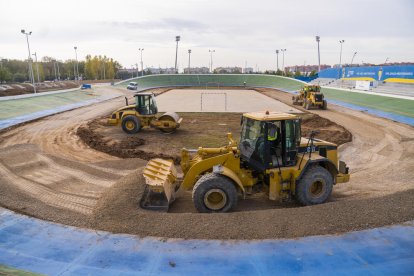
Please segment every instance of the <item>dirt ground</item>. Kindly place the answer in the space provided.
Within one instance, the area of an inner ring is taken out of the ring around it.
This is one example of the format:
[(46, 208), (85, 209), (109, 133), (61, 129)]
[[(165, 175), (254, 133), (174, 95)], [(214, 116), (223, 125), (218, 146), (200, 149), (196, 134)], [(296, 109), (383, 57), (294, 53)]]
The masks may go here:
[[(269, 201), (258, 195), (247, 200), (240, 200), (235, 212), (224, 214), (196, 214), (189, 194), (181, 192), (168, 213), (153, 212), (140, 209), (138, 205), (144, 182), (141, 173), (146, 161), (140, 158), (122, 158), (96, 150), (84, 143), (77, 135), (79, 128), (123, 105), (125, 100), (121, 97), (113, 100), (62, 113), (0, 133), (0, 206), (43, 219), (66, 224), (121, 233), (172, 238), (239, 239), (257, 239), (290, 238), (312, 235), (334, 234), (404, 222), (414, 219), (412, 204), (414, 197), (414, 128), (401, 124), (337, 106), (329, 105), (327, 111), (315, 110), (310, 112), (344, 127), (352, 134), (352, 142), (343, 144), (340, 148), (341, 158), (351, 167), (351, 182), (334, 186), (334, 192), (329, 202), (318, 206), (301, 207), (293, 203), (286, 205)], [(216, 127), (221, 136), (201, 137), (204, 129), (198, 131), (198, 137), (189, 138), (185, 130), (197, 126), (197, 122), (191, 123), (190, 118), (184, 118), (182, 129), (171, 135), (166, 135), (154, 130), (147, 131), (134, 142), (128, 141), (119, 127), (108, 130), (122, 144), (123, 139), (141, 148), (151, 145), (160, 147), (159, 153), (170, 154), (166, 141), (171, 142), (182, 131), (187, 143), (196, 146), (209, 139), (220, 145), (225, 141), (224, 133), (228, 130), (237, 129), (238, 125), (231, 123), (238, 115), (233, 118), (221, 118), (229, 124)], [(291, 100), (290, 94), (272, 90), (259, 90), (268, 96), (289, 104)], [(101, 87), (108, 93), (119, 88)], [(100, 140), (105, 139), (106, 132), (98, 132)], [(98, 121), (95, 125), (98, 131), (102, 126)], [(312, 124), (303, 120), (312, 129)], [(146, 144), (140, 146), (143, 139)]]
[[(196, 149), (200, 146), (207, 147), (219, 147), (227, 144), (226, 133), (232, 132), (234, 139), (239, 140), (240, 134), (240, 123), (241, 113), (178, 113), (183, 119), (182, 125), (175, 134), (163, 134), (159, 130), (148, 128), (143, 130), (137, 135), (129, 135), (125, 133), (118, 127), (107, 126), (107, 116), (93, 120), (78, 128), (77, 134), (85, 144), (94, 149), (122, 158), (140, 158), (146, 160), (157, 157), (175, 160), (176, 165), (179, 163), (182, 148)], [(352, 140), (352, 134), (341, 126), (317, 115), (309, 113), (302, 113), (297, 115), (302, 118), (302, 135), (306, 137), (309, 135), (311, 130), (320, 130), (317, 138), (341, 145)]]

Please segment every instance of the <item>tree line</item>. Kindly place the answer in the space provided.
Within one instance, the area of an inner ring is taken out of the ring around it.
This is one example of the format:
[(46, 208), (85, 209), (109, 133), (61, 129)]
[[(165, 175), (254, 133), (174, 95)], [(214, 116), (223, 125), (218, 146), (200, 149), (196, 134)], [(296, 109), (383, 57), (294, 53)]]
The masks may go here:
[[(85, 61), (78, 61), (71, 59), (64, 61), (60, 61), (52, 57), (45, 56), (37, 62), (33, 59), (32, 64), (35, 82), (62, 80), (75, 80), (76, 75), (77, 76), (82, 79), (95, 80), (110, 79), (114, 79), (118, 71), (122, 68), (119, 62), (111, 58), (104, 56), (95, 56), (87, 55)], [(0, 62), (0, 82), (21, 82), (30, 81), (30, 77), (29, 64), (27, 60), (7, 59), (2, 59)]]

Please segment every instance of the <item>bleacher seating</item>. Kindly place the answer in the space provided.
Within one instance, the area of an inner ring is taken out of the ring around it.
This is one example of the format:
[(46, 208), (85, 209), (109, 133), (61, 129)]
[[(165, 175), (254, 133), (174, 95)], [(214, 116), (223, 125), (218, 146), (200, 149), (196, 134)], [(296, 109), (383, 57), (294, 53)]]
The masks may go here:
[(277, 76), (269, 75), (243, 74), (178, 74), (174, 75), (151, 75), (125, 81), (120, 85), (127, 85), (129, 81), (134, 81), (138, 82), (139, 90), (143, 90), (158, 87), (176, 87), (195, 86), (204, 87), (208, 86), (233, 87), (242, 87), (246, 85), (246, 87), (263, 87), (276, 88), (291, 91), (299, 90), (303, 85), (303, 83), (294, 79), (286, 78)]

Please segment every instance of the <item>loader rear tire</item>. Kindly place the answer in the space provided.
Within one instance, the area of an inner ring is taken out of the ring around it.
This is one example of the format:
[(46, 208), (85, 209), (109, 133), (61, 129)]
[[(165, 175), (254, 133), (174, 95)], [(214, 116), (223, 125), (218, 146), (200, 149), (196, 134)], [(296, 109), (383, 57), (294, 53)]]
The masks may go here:
[(327, 109), (327, 102), (328, 101), (324, 100), (323, 101), (322, 109), (325, 110)]
[(142, 129), (140, 121), (137, 117), (132, 115), (129, 115), (122, 119), (122, 128), (124, 131), (125, 132), (129, 134), (133, 134), (137, 133)]
[(202, 176), (196, 183), (193, 189), (192, 197), (194, 205), (198, 212), (202, 213), (223, 212), (227, 212), (234, 208), (237, 204), (238, 195), (237, 190), (233, 181), (225, 176), (219, 174), (213, 173), (209, 173)]
[(296, 197), (299, 202), (300, 203), (305, 206), (310, 205), (314, 205), (324, 203), (330, 196), (332, 192), (333, 184), (333, 178), (330, 172), (324, 168), (317, 165), (318, 166), (313, 166), (306, 171), (305, 174), (296, 185)]

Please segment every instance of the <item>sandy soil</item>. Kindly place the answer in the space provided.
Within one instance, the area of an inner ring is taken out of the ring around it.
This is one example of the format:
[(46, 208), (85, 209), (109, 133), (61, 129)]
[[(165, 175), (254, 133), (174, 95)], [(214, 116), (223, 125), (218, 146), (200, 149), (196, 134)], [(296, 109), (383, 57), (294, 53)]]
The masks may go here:
[[(239, 140), (240, 132), (240, 123), (241, 113), (178, 113), (183, 119), (183, 125), (173, 134), (164, 134), (157, 130), (146, 128), (137, 135), (129, 135), (125, 133), (118, 127), (112, 127), (107, 125), (107, 116), (93, 120), (78, 128), (77, 134), (85, 144), (94, 149), (122, 158), (140, 158), (146, 160), (157, 157), (161, 158), (174, 159), (176, 164), (179, 164), (182, 148), (196, 149), (200, 146), (207, 147), (219, 147), (227, 144), (226, 133), (232, 133), (234, 139)], [(302, 113), (298, 114), (302, 119), (302, 136), (308, 136), (311, 130), (318, 129), (321, 133), (317, 134), (317, 138), (341, 145), (352, 140), (352, 134), (344, 128), (326, 119), (314, 114), (308, 113)]]
[[(195, 214), (191, 202), (185, 194), (171, 208), (172, 213), (156, 213), (140, 209), (138, 203), (143, 186), (141, 171), (146, 162), (137, 158), (124, 159), (92, 149), (83, 143), (76, 134), (79, 127), (96, 118), (105, 115), (124, 103), (124, 98), (114, 100), (62, 113), (0, 133), (0, 205), (33, 216), (66, 224), (132, 234), (180, 238), (251, 239), (300, 237), (310, 235), (339, 233), (348, 231), (392, 224), (414, 219), (412, 204), (414, 197), (414, 129), (408, 126), (362, 113), (331, 105), (327, 111), (310, 111), (344, 126), (353, 134), (353, 141), (342, 146), (341, 157), (350, 165), (352, 174), (350, 183), (336, 186), (330, 202), (319, 206), (301, 207), (294, 204), (282, 205), (263, 199), (259, 194), (254, 198), (241, 202), (235, 212), (226, 214)], [(260, 91), (289, 105), (291, 94), (272, 91)], [(109, 93), (115, 88), (101, 87)], [(167, 138), (173, 140), (172, 135)]]

